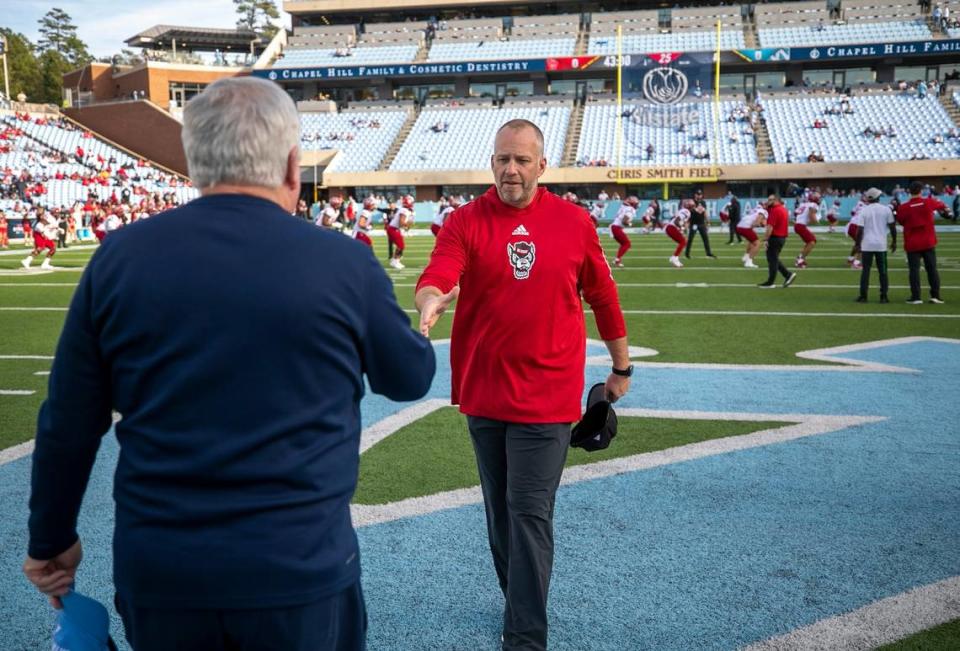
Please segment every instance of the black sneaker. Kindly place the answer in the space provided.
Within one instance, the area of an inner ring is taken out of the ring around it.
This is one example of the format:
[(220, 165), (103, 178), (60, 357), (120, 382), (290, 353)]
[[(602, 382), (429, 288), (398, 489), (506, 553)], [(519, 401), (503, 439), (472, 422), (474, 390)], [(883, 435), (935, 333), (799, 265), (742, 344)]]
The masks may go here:
[(911, 298), (906, 301), (907, 304), (915, 305), (919, 305), (923, 303), (924, 302), (920, 299), (916, 298)]
[(713, 254), (708, 254), (707, 258), (708, 257), (712, 259), (717, 260), (718, 258), (719, 257)]
[(887, 296), (881, 296), (879, 303), (884, 304), (889, 303), (889, 300)]
[(931, 297), (929, 301), (930, 303), (937, 304), (944, 304), (944, 301), (938, 297)]
[(794, 281), (797, 275), (794, 271), (793, 273), (791, 273), (789, 277), (787, 277), (783, 284), (783, 287), (786, 288), (790, 286)]
[(866, 303), (868, 299), (864, 296), (858, 296), (855, 300), (855, 302), (860, 303)]
[(760, 288), (774, 288), (777, 286), (773, 283), (762, 283), (757, 285)]

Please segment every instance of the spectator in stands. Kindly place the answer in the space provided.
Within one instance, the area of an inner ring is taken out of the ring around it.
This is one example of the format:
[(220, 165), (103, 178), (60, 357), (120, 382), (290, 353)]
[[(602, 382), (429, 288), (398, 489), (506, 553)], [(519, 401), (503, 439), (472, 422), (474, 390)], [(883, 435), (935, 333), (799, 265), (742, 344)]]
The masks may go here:
[(920, 99), (925, 99), (927, 95), (928, 88), (925, 81), (921, 80), (917, 82), (917, 97)]
[(938, 2), (934, 7), (933, 11), (931, 16), (933, 24), (938, 28), (940, 28), (942, 20), (942, 11), (941, 7)]
[(653, 160), (654, 155), (655, 151), (654, 145), (649, 142), (645, 149), (646, 153), (646, 160), (650, 161)]
[[(23, 572), (57, 605), (72, 583), (83, 553), (75, 526), (83, 493), (114, 408), (125, 415), (116, 432), (122, 450), (115, 476), (116, 515), (113, 570), (117, 605), (130, 645), (139, 651), (198, 648), (363, 649), (366, 624), (356, 535), (350, 524), (349, 497), (356, 488), (360, 426), (356, 416), (365, 383), (394, 400), (415, 400), (428, 391), (435, 369), (434, 351), (399, 308), (388, 278), (363, 245), (313, 229), (291, 217), (300, 191), (299, 118), (291, 98), (274, 83), (250, 77), (219, 79), (187, 104), (182, 134), (189, 170), (205, 196), (162, 219), (141, 222), (107, 238), (81, 278), (60, 339), (34, 444), (29, 551)], [(253, 341), (262, 354), (261, 363), (248, 355)]]

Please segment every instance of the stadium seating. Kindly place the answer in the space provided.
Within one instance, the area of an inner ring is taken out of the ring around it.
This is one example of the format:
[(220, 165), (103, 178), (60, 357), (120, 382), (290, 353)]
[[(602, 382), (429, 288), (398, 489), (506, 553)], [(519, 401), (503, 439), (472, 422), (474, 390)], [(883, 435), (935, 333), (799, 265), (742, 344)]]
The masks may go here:
[[(83, 200), (92, 192), (102, 199), (107, 199), (115, 193), (119, 196), (123, 190), (139, 188), (148, 192), (173, 193), (182, 203), (199, 196), (196, 189), (179, 184), (169, 185), (167, 173), (149, 167), (141, 167), (137, 159), (105, 142), (92, 137), (85, 137), (82, 130), (72, 127), (66, 127), (53, 120), (40, 125), (35, 120), (45, 116), (32, 116), (30, 121), (22, 120), (10, 115), (4, 115), (0, 126), (17, 128), (26, 135), (2, 141), (11, 151), (0, 154), (0, 171), (9, 170), (17, 175), (25, 171), (45, 187), (46, 193), (31, 196), (32, 203), (50, 208), (70, 206), (77, 201)], [(76, 174), (82, 177), (93, 177), (106, 167), (111, 169), (106, 185), (91, 183), (84, 185), (81, 181), (68, 178), (56, 179), (57, 174), (66, 177)], [(84, 164), (77, 163), (74, 157), (78, 146), (84, 150)], [(117, 171), (120, 166), (130, 166), (127, 180), (118, 176)], [(54, 162), (58, 157), (68, 162)]]
[[(341, 153), (329, 166), (329, 171), (371, 171), (377, 169), (400, 130), (408, 115), (405, 110), (386, 110), (382, 111), (345, 111), (341, 113), (301, 113), (301, 147), (305, 150), (338, 149)], [(370, 126), (379, 123), (378, 127)]]
[[(561, 160), (571, 111), (570, 105), (557, 103), (540, 105), (507, 102), (502, 109), (492, 107), (474, 108), (425, 108), (421, 114), (390, 167), (391, 170), (407, 171), (418, 170), (445, 170), (488, 169), (495, 131), (504, 123), (511, 119), (520, 118), (530, 120), (539, 126), (544, 134), (547, 161), (550, 166), (558, 166)], [(444, 122), (447, 126), (446, 131), (433, 129)]]
[(573, 54), (576, 42), (574, 38), (536, 39), (516, 39), (489, 41), (444, 42), (434, 44), (431, 48), (428, 58), (430, 62), (488, 59), (508, 59), (545, 58), (555, 56), (569, 56)]
[(842, 21), (836, 23), (825, 2), (821, 1), (760, 4), (755, 5), (754, 12), (760, 44), (766, 48), (919, 40), (933, 38), (926, 25), (917, 3), (910, 4), (902, 0), (843, 0)]
[(738, 4), (730, 7), (710, 7), (672, 10), (670, 16), (670, 29), (661, 25), (658, 11), (644, 11), (592, 13), (588, 55), (611, 55), (617, 52), (616, 41), (617, 29), (621, 28), (623, 38), (622, 51), (626, 53), (636, 53), (670, 51), (710, 51), (717, 48), (716, 23), (720, 20), (722, 27), (720, 41), (721, 49), (740, 49), (745, 47), (742, 21)]
[[(694, 154), (710, 152), (715, 134), (712, 102), (690, 102), (676, 105), (668, 110), (675, 112), (699, 111), (700, 120), (696, 125), (688, 125), (682, 133), (674, 127), (660, 127), (636, 122), (629, 117), (624, 117), (621, 121), (623, 132), (623, 166), (650, 166), (709, 165), (713, 160), (696, 158)], [(615, 102), (589, 104), (584, 110), (582, 127), (576, 158), (581, 162), (605, 160), (610, 166), (617, 162), (617, 145), (618, 107)], [(720, 103), (719, 137), (716, 138), (717, 164), (749, 164), (758, 162), (752, 129), (747, 121), (727, 122), (727, 117), (742, 104), (736, 101), (727, 100)], [(652, 159), (648, 160), (646, 149), (651, 143), (654, 148)], [(680, 153), (684, 148), (691, 153)]]
[[(839, 95), (764, 99), (763, 103), (767, 126), (776, 162), (788, 162), (788, 148), (792, 162), (801, 162), (812, 152), (821, 152), (826, 162), (851, 161), (883, 161), (908, 160), (916, 156), (937, 159), (958, 158), (959, 141), (945, 137), (941, 145), (931, 142), (935, 135), (945, 136), (955, 126), (936, 97), (929, 96), (924, 99), (900, 94), (880, 93), (849, 98), (854, 113), (845, 115), (825, 115), (824, 110), (838, 105)], [(866, 129), (886, 129), (895, 127), (896, 137), (864, 135)], [(826, 120), (828, 127), (819, 129), (812, 126), (816, 119)]]
[(373, 64), (402, 63), (413, 62), (419, 48), (418, 44), (404, 44), (379, 47), (357, 47), (347, 50), (341, 49), (339, 55), (337, 49), (332, 48), (324, 49), (287, 49), (281, 58), (274, 63), (275, 67), (300, 67), (347, 66)]

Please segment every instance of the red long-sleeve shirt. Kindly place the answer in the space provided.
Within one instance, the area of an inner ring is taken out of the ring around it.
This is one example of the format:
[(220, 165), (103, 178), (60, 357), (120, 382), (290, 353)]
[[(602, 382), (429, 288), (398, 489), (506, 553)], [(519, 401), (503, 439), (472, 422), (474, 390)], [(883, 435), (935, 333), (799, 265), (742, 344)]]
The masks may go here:
[(896, 219), (904, 228), (904, 250), (908, 252), (922, 251), (934, 248), (937, 243), (934, 221), (934, 211), (947, 211), (946, 206), (938, 199), (934, 197), (911, 197), (897, 208)]
[(769, 209), (768, 213), (767, 224), (772, 229), (771, 234), (772, 237), (788, 237), (788, 225), (789, 217), (786, 207), (782, 204), (777, 204)]
[(615, 284), (594, 227), (585, 211), (540, 187), (530, 205), (519, 210), (502, 202), (493, 186), (485, 194), (449, 215), (416, 289), (431, 285), (446, 293), (459, 283), (460, 289), (451, 338), (452, 400), (464, 414), (513, 422), (538, 423), (572, 422), (580, 419), (585, 363), (585, 322), (580, 292), (593, 310), (602, 339), (613, 340), (627, 335)]

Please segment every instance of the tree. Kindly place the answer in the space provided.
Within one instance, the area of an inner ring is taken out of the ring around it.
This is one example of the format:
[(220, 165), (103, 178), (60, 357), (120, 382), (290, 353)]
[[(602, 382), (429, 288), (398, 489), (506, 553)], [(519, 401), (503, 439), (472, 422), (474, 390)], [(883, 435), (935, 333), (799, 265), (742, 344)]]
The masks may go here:
[(60, 53), (54, 50), (47, 50), (40, 55), (39, 60), (41, 75), (41, 96), (35, 101), (60, 105), (62, 99), (63, 75), (73, 69), (72, 64)]
[[(39, 63), (34, 55), (34, 46), (26, 37), (7, 28), (0, 28), (0, 32), (6, 38), (7, 50), (8, 71), (10, 76), (10, 94), (14, 100), (20, 93), (25, 94), (30, 101), (42, 102), (42, 88), (41, 69)], [(0, 64), (0, 91), (3, 87), (3, 70)]]
[(280, 28), (271, 22), (271, 19), (275, 20), (281, 18), (274, 0), (233, 0), (236, 7), (236, 12), (239, 16), (237, 23), (238, 29), (249, 29), (256, 32), (261, 36), (271, 40)]
[(42, 54), (49, 51), (57, 52), (75, 68), (86, 64), (92, 59), (85, 44), (76, 34), (77, 27), (72, 23), (72, 19), (64, 10), (57, 8), (53, 8), (38, 21), (41, 38), (37, 45), (38, 52)]

